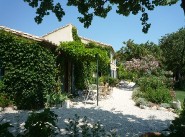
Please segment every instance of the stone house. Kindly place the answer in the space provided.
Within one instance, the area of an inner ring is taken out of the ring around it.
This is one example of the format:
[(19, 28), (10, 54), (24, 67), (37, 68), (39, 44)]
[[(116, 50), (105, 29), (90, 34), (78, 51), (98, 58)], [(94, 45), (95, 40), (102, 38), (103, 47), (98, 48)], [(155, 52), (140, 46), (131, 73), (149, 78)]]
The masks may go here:
[[(64, 26), (42, 36), (42, 38), (44, 38), (46, 40), (50, 41), (55, 44), (58, 45), (61, 43), (59, 42), (66, 42), (73, 41), (72, 28), (75, 27), (71, 24), (67, 24), (69, 25)], [(112, 50), (110, 52), (110, 76), (113, 78), (117, 78), (117, 72), (116, 59), (114, 59), (114, 54), (115, 52), (112, 46), (101, 42), (96, 41), (86, 38), (85, 38), (81, 36), (79, 36), (82, 42), (82, 43), (87, 44), (92, 42), (95, 43), (100, 46), (105, 47), (106, 47), (106, 46), (111, 48)]]
[[(26, 33), (12, 29), (2, 26), (0, 26), (0, 29), (2, 29), (6, 31), (22, 37), (43, 43), (43, 44), (46, 48), (55, 49), (60, 43), (61, 42), (66, 42), (73, 41), (73, 39), (72, 28), (75, 27), (71, 24), (69, 24), (65, 26), (57, 29), (41, 37), (36, 36)], [(70, 92), (73, 91), (73, 84), (74, 86), (73, 80), (74, 82), (73, 78), (72, 63), (66, 59), (66, 63), (64, 69), (64, 74), (63, 81), (64, 85), (63, 86), (63, 90), (66, 91)], [(107, 46), (111, 48), (112, 49), (110, 52), (110, 76), (114, 78), (118, 77), (117, 76), (117, 73), (116, 68), (117, 70), (116, 64), (116, 60), (113, 58), (114, 54), (114, 50), (111, 45), (106, 44), (89, 39), (82, 37), (80, 37), (81, 41), (86, 44), (92, 42), (93, 42), (100, 46)], [(2, 76), (4, 72), (4, 71), (0, 66), (0, 80)]]

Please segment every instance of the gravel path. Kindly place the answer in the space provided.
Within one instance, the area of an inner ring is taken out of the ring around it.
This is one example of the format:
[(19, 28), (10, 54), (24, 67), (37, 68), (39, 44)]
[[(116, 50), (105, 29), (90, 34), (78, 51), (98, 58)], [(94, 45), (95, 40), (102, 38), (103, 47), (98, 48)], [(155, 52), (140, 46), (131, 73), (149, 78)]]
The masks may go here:
[[(60, 128), (65, 126), (64, 125), (64, 121), (66, 121), (66, 119), (74, 117), (75, 113), (82, 117), (87, 116), (89, 121), (93, 123), (100, 121), (105, 128), (106, 130), (116, 129), (121, 137), (136, 137), (140, 135), (141, 133), (157, 131), (161, 131), (169, 126), (171, 120), (173, 120), (176, 115), (174, 113), (163, 110), (139, 109), (141, 108), (136, 107), (134, 102), (131, 100), (132, 91), (122, 89), (114, 88), (112, 93), (111, 96), (106, 99), (99, 101), (99, 105), (97, 108), (96, 104), (85, 104), (81, 102), (73, 102), (73, 106), (72, 104), (70, 108), (58, 108), (60, 109), (53, 108), (53, 109), (58, 116), (59, 119), (58, 124)], [(9, 109), (5, 111), (0, 113), (0, 120), (2, 117), (6, 120), (10, 120), (14, 125), (18, 127), (19, 126), (23, 124), (28, 115), (29, 111), (13, 111)], [(17, 125), (17, 122), (20, 124), (20, 125)]]

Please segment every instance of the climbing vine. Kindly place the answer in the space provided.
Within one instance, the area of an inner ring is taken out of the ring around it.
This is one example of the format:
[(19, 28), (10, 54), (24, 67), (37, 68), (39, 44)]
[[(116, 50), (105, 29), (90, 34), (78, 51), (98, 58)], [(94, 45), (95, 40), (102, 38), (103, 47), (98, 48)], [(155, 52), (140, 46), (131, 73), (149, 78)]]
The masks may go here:
[(72, 28), (72, 32), (73, 40), (76, 41), (81, 42), (81, 40), (77, 33), (77, 29), (73, 26)]
[(95, 43), (88, 44), (92, 46), (89, 46), (78, 41), (75, 41), (71, 42), (67, 42), (61, 43), (57, 50), (61, 52), (65, 55), (65, 57), (69, 59), (73, 62), (74, 66), (75, 87), (79, 89), (84, 89), (87, 85), (87, 81), (91, 82), (93, 81), (92, 78), (93, 72), (96, 72), (96, 66), (97, 56), (98, 54), (99, 66), (99, 71), (104, 74), (110, 73), (108, 68), (110, 62), (109, 53), (105, 47), (105, 49), (100, 46), (95, 45)]
[(27, 39), (5, 31), (0, 29), (0, 57), (2, 64), (3, 69), (4, 67), (4, 74), (3, 79), (4, 87), (3, 92), (7, 93), (14, 102), (17, 107), (21, 109), (31, 109), (40, 108), (44, 106), (45, 99), (44, 97), (46, 93), (54, 92), (56, 82), (55, 80), (57, 72), (56, 68), (55, 55), (48, 49), (44, 47), (42, 43)]

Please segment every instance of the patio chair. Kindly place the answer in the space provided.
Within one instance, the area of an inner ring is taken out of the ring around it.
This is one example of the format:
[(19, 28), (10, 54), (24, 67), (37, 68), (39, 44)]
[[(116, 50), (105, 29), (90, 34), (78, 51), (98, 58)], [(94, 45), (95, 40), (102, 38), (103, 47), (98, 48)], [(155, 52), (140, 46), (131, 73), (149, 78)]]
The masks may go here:
[(96, 100), (97, 89), (97, 85), (95, 84), (89, 84), (87, 91), (88, 92), (85, 98), (85, 102), (84, 100), (85, 103), (85, 105), (88, 99), (95, 100)]

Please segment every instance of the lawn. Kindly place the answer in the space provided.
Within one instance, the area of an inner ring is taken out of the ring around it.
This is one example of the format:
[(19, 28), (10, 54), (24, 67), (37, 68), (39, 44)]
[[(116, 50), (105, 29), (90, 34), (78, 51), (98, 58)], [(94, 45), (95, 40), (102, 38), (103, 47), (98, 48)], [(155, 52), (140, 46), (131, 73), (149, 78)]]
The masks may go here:
[(183, 103), (185, 96), (185, 91), (176, 90), (176, 95), (177, 99), (181, 101), (181, 103)]

